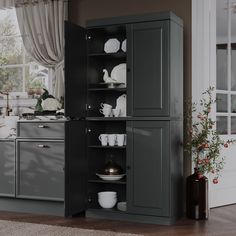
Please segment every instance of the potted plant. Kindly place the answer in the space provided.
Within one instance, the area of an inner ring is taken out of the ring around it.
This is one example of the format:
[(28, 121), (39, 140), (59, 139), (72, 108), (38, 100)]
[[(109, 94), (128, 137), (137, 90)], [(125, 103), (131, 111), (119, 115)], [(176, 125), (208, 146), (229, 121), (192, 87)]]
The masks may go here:
[(187, 178), (187, 194), (186, 198), (187, 202), (186, 209), (187, 207), (187, 217), (195, 219), (207, 219), (209, 214), (208, 207), (208, 179), (205, 175), (209, 174), (213, 175), (213, 184), (218, 184), (220, 173), (224, 166), (224, 157), (220, 156), (220, 151), (222, 148), (226, 148), (235, 141), (231, 140), (223, 141), (220, 137), (215, 128), (216, 121), (213, 121), (210, 115), (213, 104), (217, 101), (213, 99), (212, 93), (215, 88), (210, 87), (203, 93), (203, 97), (200, 101), (200, 112), (196, 108), (196, 103), (187, 105), (187, 112), (186, 117), (187, 125), (187, 129), (189, 140), (185, 144), (185, 150), (189, 153), (192, 158), (194, 166), (194, 173)]

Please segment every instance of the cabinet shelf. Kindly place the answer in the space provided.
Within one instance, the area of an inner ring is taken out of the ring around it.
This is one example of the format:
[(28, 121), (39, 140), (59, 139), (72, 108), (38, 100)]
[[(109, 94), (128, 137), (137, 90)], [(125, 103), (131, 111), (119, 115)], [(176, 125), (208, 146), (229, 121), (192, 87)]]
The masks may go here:
[(92, 148), (105, 149), (126, 149), (126, 146), (108, 146), (94, 145), (89, 145), (88, 148)]
[(129, 118), (127, 117), (86, 117), (86, 120), (91, 121), (125, 121)]
[(121, 211), (116, 208), (116, 207), (109, 209), (105, 209), (101, 207), (96, 207), (98, 208), (92, 207), (94, 208), (90, 208), (87, 210), (93, 212), (97, 212), (112, 213), (119, 213), (123, 214), (127, 212), (125, 211)]
[(103, 57), (110, 58), (108, 57), (113, 58), (124, 58), (126, 57), (126, 53), (124, 52), (108, 53), (103, 52), (101, 53), (91, 53), (87, 56), (92, 57)]
[(109, 92), (111, 91), (114, 92), (112, 91), (117, 92), (126, 92), (127, 89), (125, 88), (102, 88), (96, 87), (94, 86), (93, 88), (89, 88), (88, 91), (93, 92)]
[(87, 181), (90, 183), (100, 183), (104, 184), (102, 183), (107, 184), (124, 184), (125, 186), (126, 182), (125, 180), (113, 181), (108, 181), (97, 179), (91, 179)]

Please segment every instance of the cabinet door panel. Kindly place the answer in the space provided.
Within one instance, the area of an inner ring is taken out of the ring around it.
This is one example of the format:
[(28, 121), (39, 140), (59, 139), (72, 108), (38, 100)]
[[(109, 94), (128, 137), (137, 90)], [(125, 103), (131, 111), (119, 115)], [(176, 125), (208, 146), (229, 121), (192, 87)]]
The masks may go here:
[(87, 60), (87, 54), (86, 33), (85, 29), (77, 25), (73, 24), (69, 22), (65, 22), (65, 115), (72, 118), (81, 117), (85, 117), (86, 113), (86, 82)]
[(35, 141), (17, 141), (17, 195), (18, 197), (47, 200), (64, 200), (64, 143), (63, 141), (52, 142), (54, 141), (44, 141), (39, 140)]
[(71, 216), (80, 213), (86, 209), (87, 200), (86, 195), (87, 191), (86, 187), (87, 181), (87, 169), (86, 146), (86, 135), (85, 130), (86, 126), (86, 122), (81, 120), (82, 121), (69, 121), (65, 122), (65, 216)]
[(5, 196), (14, 196), (15, 194), (15, 142), (1, 141), (0, 144), (0, 150), (1, 154), (0, 161), (0, 195)]
[(132, 102), (132, 116), (169, 116), (169, 77), (168, 70), (169, 68), (168, 63), (169, 59), (168, 54), (168, 46), (169, 38), (168, 33), (169, 23), (167, 22), (157, 21), (159, 22), (140, 23), (134, 24), (128, 28), (128, 66), (131, 70), (128, 69), (128, 80), (133, 82), (127, 85), (132, 86), (132, 94), (131, 98)]
[(127, 144), (128, 157), (127, 164), (129, 166), (127, 175), (128, 181), (127, 185), (128, 187), (128, 210), (133, 213), (137, 213), (150, 215), (167, 216), (169, 215), (169, 173), (169, 138), (168, 134), (169, 130), (169, 126), (168, 122), (162, 122), (156, 121), (152, 122), (140, 121), (136, 121), (132, 122), (128, 122), (127, 133), (128, 137)]

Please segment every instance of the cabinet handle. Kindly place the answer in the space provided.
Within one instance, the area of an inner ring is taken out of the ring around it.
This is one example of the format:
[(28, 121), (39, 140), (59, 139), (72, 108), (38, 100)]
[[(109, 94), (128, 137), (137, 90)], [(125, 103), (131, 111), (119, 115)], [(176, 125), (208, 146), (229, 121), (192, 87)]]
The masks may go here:
[(41, 144), (36, 145), (40, 148), (49, 148), (49, 146), (47, 145)]
[(44, 125), (38, 125), (38, 128), (48, 128), (48, 126)]

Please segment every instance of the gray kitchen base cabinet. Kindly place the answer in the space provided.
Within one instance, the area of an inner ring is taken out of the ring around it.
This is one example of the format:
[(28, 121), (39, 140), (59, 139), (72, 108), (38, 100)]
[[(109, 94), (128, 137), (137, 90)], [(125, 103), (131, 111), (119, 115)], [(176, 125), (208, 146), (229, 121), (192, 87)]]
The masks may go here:
[(26, 140), (22, 139), (17, 141), (17, 156), (16, 163), (17, 161), (16, 177), (17, 181), (16, 188), (16, 196), (21, 198), (25, 198), (45, 200), (54, 200), (63, 201), (64, 197), (64, 141), (42, 140)]
[(0, 196), (14, 196), (15, 194), (15, 140), (1, 140), (0, 143), (0, 192)]

